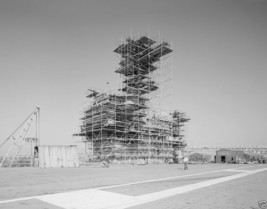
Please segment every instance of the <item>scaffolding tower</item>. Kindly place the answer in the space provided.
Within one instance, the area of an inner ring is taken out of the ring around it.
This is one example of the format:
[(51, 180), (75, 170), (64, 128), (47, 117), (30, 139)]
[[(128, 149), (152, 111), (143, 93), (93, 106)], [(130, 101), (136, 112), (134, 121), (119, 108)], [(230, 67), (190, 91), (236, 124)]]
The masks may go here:
[(100, 92), (92, 89), (88, 89), (87, 96), (91, 103), (84, 112), (82, 119), (81, 131), (78, 135), (84, 137), (85, 141), (90, 144), (90, 153), (92, 161), (97, 161), (108, 160), (111, 162), (133, 162), (133, 160), (142, 159), (146, 162), (168, 162), (173, 160), (175, 150), (184, 148), (187, 144), (184, 140), (183, 129), (184, 124), (189, 121), (185, 114), (177, 111), (171, 112), (166, 116), (161, 116), (161, 114), (153, 110), (149, 104), (151, 93), (157, 91), (159, 85), (152, 79), (153, 72), (160, 68), (160, 61), (165, 55), (170, 54), (172, 50), (167, 42), (163, 41), (157, 42), (145, 36), (136, 39), (128, 38), (113, 51), (120, 56), (119, 68), (115, 72), (121, 75), (122, 79), (122, 85), (117, 93)]

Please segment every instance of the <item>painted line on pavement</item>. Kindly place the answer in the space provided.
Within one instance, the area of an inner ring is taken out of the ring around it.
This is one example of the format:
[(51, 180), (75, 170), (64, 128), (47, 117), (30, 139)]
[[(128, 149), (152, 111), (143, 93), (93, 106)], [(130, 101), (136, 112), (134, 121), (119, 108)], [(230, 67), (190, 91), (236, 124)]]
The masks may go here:
[[(244, 177), (257, 173), (265, 171), (267, 171), (267, 168), (266, 168), (255, 170), (251, 172), (244, 172), (242, 173), (216, 179), (206, 181), (192, 184), (175, 188), (153, 193), (143, 195), (135, 197), (134, 201), (127, 203), (129, 204), (124, 204), (118, 205), (114, 207), (110, 207), (107, 209), (123, 209), (131, 207), (138, 205), (143, 204), (162, 199), (176, 195), (182, 194), (185, 193), (199, 189), (225, 182)], [(99, 208), (93, 208), (96, 209), (101, 209)], [(86, 208), (82, 208), (80, 209), (84, 209)], [(68, 209), (70, 208), (65, 208)], [(79, 209), (81, 208), (76, 208)]]
[[(191, 174), (182, 175), (178, 176), (162, 178), (155, 179), (149, 180), (140, 181), (127, 183), (123, 184), (107, 186), (95, 188), (93, 189), (106, 189), (120, 187), (134, 185), (148, 183), (160, 181), (163, 181), (168, 180), (181, 178), (195, 176), (208, 174), (213, 173), (221, 172), (226, 171), (226, 172), (230, 170), (231, 171), (235, 171), (240, 172), (238, 170), (232, 169), (234, 170), (228, 169), (222, 169), (220, 170), (210, 171), (206, 172)], [(238, 169), (243, 168), (255, 167), (255, 165), (253, 166), (243, 166), (238, 168)], [(243, 171), (241, 169), (240, 173), (241, 172)]]
[(37, 198), (37, 199), (62, 208), (67, 209), (89, 209), (123, 209), (147, 203), (166, 198), (176, 195), (182, 194), (199, 189), (240, 178), (244, 177), (260, 172), (267, 171), (267, 167), (250, 172), (242, 172), (238, 174), (233, 175), (196, 183), (157, 192), (156, 192), (138, 196), (132, 196), (114, 193), (101, 190), (93, 189), (83, 190), (66, 193), (53, 194), (49, 195), (44, 195)]
[[(184, 175), (171, 177), (155, 179), (149, 180), (139, 181), (122, 184), (107, 186), (95, 188), (92, 189), (97, 190), (113, 188), (127, 186), (140, 184), (153, 182), (162, 181), (168, 180), (181, 178), (195, 176), (214, 173), (226, 171), (228, 171), (232, 169), (221, 169), (223, 170), (218, 170), (206, 172), (191, 174)], [(0, 201), (0, 204), (15, 202), (20, 201), (28, 200), (36, 198), (38, 199), (38, 198), (46, 195), (39, 195), (35, 196), (25, 197), (19, 198), (6, 200)], [(93, 190), (91, 189), (81, 189), (83, 190), (78, 190), (74, 191), (74, 192), (84, 191)], [(243, 168), (254, 167), (256, 166), (242, 166), (237, 169)], [(59, 193), (55, 193), (58, 194), (72, 193), (73, 191), (68, 191), (68, 192)], [(236, 170), (231, 170), (233, 171), (241, 172), (243, 171)], [(53, 193), (52, 195), (54, 195)]]
[(254, 171), (252, 170), (236, 170), (232, 169), (228, 169), (224, 171), (235, 172), (240, 172), (243, 173), (241, 172), (249, 173)]
[[(168, 180), (181, 178), (185, 177), (189, 177), (194, 176), (207, 174), (219, 172), (226, 171), (224, 170), (217, 170), (215, 171), (205, 172), (193, 174), (184, 175), (171, 177), (155, 179), (142, 181), (131, 182), (129, 183), (114, 185), (101, 187), (93, 188), (95, 190), (106, 189), (120, 187), (134, 185), (140, 184), (153, 182), (162, 181)], [(34, 196), (19, 198), (7, 200), (0, 201), (0, 204), (6, 203), (19, 201), (33, 199), (33, 198), (37, 198), (44, 195), (37, 195), (39, 196)], [(74, 190), (77, 191), (83, 191), (83, 190), (87, 191), (89, 189), (83, 189), (81, 190)], [(69, 191), (67, 192), (62, 192), (65, 193), (71, 193), (74, 191)]]

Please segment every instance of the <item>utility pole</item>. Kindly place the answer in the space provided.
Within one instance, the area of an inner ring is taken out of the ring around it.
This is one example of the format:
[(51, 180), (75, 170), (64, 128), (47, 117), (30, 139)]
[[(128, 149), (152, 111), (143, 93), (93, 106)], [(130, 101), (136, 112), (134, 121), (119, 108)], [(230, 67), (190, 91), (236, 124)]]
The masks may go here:
[(37, 135), (36, 133), (37, 143), (38, 148), (40, 145), (40, 107), (39, 106), (35, 107), (37, 108), (37, 114), (36, 123), (37, 127), (36, 125), (36, 129)]

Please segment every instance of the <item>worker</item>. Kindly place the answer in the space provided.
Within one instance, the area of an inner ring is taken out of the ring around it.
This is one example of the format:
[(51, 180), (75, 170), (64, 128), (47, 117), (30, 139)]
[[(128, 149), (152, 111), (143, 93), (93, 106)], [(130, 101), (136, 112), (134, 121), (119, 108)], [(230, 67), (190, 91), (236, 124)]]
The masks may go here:
[(188, 162), (189, 160), (187, 156), (184, 156), (183, 160), (184, 166), (184, 170), (188, 170)]

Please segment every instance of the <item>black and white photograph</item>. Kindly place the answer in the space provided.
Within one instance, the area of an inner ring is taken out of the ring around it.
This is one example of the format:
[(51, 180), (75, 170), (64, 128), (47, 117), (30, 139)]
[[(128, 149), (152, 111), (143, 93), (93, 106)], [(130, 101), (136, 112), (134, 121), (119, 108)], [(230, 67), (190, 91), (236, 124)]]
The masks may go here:
[(267, 0), (0, 0), (0, 209), (233, 209), (267, 209), (267, 18)]

